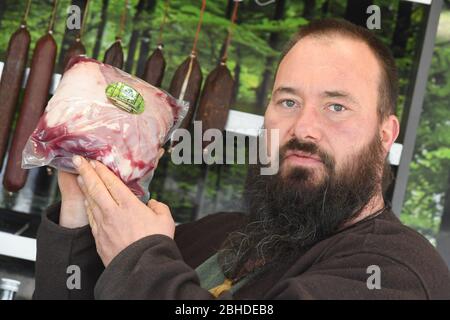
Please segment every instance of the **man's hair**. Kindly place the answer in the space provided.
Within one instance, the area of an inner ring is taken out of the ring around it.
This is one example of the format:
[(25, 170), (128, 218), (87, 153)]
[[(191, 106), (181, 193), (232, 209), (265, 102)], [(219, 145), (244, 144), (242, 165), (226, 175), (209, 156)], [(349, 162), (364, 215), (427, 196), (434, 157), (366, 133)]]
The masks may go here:
[(381, 76), (379, 88), (378, 115), (380, 121), (395, 113), (398, 94), (398, 80), (397, 69), (394, 58), (391, 52), (375, 35), (365, 28), (355, 25), (347, 21), (343, 20), (327, 18), (328, 19), (316, 20), (311, 22), (307, 25), (301, 28), (290, 41), (282, 54), (280, 63), (289, 50), (293, 48), (297, 42), (304, 38), (309, 36), (316, 37), (339, 35), (348, 37), (352, 39), (361, 41), (369, 47), (376, 57), (381, 68)]

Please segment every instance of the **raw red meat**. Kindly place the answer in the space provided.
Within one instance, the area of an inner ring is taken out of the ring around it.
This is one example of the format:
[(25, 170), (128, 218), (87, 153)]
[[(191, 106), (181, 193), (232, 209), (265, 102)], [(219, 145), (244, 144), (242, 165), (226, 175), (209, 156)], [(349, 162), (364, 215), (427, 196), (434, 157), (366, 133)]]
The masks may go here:
[[(146, 187), (151, 179), (158, 151), (175, 124), (180, 122), (185, 108), (172, 97), (163, 91), (114, 67), (83, 57), (76, 57), (70, 63), (54, 95), (49, 102), (44, 113), (24, 149), (22, 167), (27, 168), (48, 165), (70, 172), (75, 172), (71, 160), (74, 154), (97, 160), (109, 167), (137, 196), (146, 195)], [(122, 82), (138, 91), (144, 99), (145, 108), (142, 114), (129, 113), (114, 105), (105, 94), (106, 85), (115, 82)]]

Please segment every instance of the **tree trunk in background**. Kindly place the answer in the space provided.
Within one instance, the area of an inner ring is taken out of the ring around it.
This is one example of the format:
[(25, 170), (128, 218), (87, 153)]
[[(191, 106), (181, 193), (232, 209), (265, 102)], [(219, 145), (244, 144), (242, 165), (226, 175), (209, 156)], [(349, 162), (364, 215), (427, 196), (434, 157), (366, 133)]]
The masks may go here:
[(309, 20), (313, 19), (314, 17), (316, 2), (315, 0), (305, 0), (304, 4), (303, 17)]
[(236, 103), (239, 92), (240, 83), (241, 63), (241, 49), (239, 44), (237, 44), (236, 47), (236, 52), (237, 56), (236, 63), (234, 70), (234, 78), (235, 82), (233, 90), (233, 95), (231, 104), (233, 105)]
[[(7, 8), (7, 2), (4, 0), (0, 0), (0, 29), (2, 25), (3, 16), (4, 18), (4, 13), (6, 12)], [(18, 21), (18, 25), (20, 22), (21, 21)]]
[(102, 3), (101, 14), (100, 21), (98, 26), (96, 39), (92, 55), (93, 58), (96, 59), (98, 58), (100, 51), (104, 32), (107, 20), (107, 13), (109, 2), (109, 0), (103, 0)]
[(439, 233), (437, 237), (437, 248), (440, 253), (446, 262), (448, 267), (450, 267), (450, 169), (448, 173), (447, 185), (447, 189), (445, 195), (445, 199), (444, 206)]
[(136, 69), (135, 74), (139, 77), (143, 77), (143, 73), (144, 75), (146, 61), (150, 51), (150, 41), (151, 37), (150, 32), (149, 30), (145, 30), (144, 32), (143, 30), (141, 37), (139, 55)]
[[(59, 55), (58, 61), (56, 67), (56, 71), (61, 74), (64, 69), (64, 63), (66, 52), (75, 40), (80, 30), (76, 29), (71, 30), (66, 27), (65, 32), (63, 38), (62, 45), (60, 46)], [(86, 4), (86, 1), (82, 0), (71, 0), (71, 5), (75, 5), (79, 7), (81, 11), (81, 21), (82, 19)], [(62, 17), (67, 18), (67, 11), (65, 11), (66, 15)]]
[(440, 231), (443, 231), (450, 232), (450, 169), (448, 173), (447, 185), (447, 189), (445, 194), (445, 198), (443, 214), (441, 220)]
[(322, 16), (322, 18), (328, 17), (327, 16), (330, 10), (330, 0), (326, 0), (323, 4), (321, 8)]
[[(150, 24), (142, 33), (141, 35), (139, 55), (136, 69), (135, 73), (138, 77), (142, 77), (144, 73), (145, 67), (146, 62), (150, 51), (150, 41), (151, 37), (150, 30)], [(156, 0), (147, 0), (147, 4), (145, 10), (148, 14), (154, 13), (156, 5)]]
[(392, 40), (391, 46), (393, 53), (396, 58), (405, 56), (407, 45), (407, 41), (409, 37), (411, 24), (412, 2), (402, 1), (399, 4), (397, 14), (396, 24)]
[[(225, 17), (229, 20), (231, 17), (233, 11), (234, 5), (234, 1), (232, 0), (228, 0), (227, 6), (225, 14)], [(242, 3), (241, 2), (240, 7), (244, 4)]]
[[(225, 18), (230, 21), (232, 13), (234, 4), (234, 1), (232, 0), (228, 0), (227, 8), (226, 9), (225, 14)], [(217, 59), (217, 64), (219, 64), (220, 63), (225, 50), (226, 40), (227, 36), (225, 36), (225, 38), (223, 42), (222, 43), (221, 48), (219, 52), (219, 55)], [(239, 5), (242, 6), (242, 4)], [(235, 22), (238, 23), (238, 21)]]
[(366, 23), (367, 19), (369, 16), (366, 12), (368, 7), (372, 4), (372, 0), (348, 0), (346, 8), (345, 17), (345, 19), (357, 25), (361, 26), (366, 27)]
[[(132, 70), (134, 62), (135, 52), (137, 47), (138, 41), (141, 31), (135, 28), (134, 27), (131, 35), (130, 38), (127, 58), (125, 64), (125, 71), (132, 74)], [(141, 13), (145, 6), (146, 0), (139, 0), (139, 1), (136, 7), (136, 10), (133, 21), (134, 25), (140, 20)]]
[[(262, 80), (259, 86), (256, 90), (256, 109), (263, 110), (267, 103), (267, 94), (270, 88), (272, 80), (272, 64), (276, 61), (276, 57), (270, 56), (266, 60)], [(286, 1), (284, 0), (280, 0), (276, 2), (275, 11), (274, 15), (273, 20), (283, 20), (284, 16)], [(269, 38), (269, 46), (273, 49), (277, 50), (280, 42), (280, 36), (279, 32), (271, 32)]]

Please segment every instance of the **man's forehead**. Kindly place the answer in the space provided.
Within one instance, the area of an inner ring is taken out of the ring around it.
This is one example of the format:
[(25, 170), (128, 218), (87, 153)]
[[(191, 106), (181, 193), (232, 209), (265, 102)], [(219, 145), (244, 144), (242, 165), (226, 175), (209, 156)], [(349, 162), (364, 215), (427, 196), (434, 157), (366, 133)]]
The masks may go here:
[(300, 41), (288, 52), (280, 63), (275, 80), (274, 93), (281, 88), (306, 89), (305, 86), (321, 86), (316, 89), (322, 93), (326, 91), (333, 91), (357, 94), (355, 91), (368, 90), (378, 88), (380, 81), (380, 75), (381, 67), (372, 51), (364, 42), (346, 37), (339, 36), (333, 37), (319, 37), (319, 38), (308, 36)]
[(302, 51), (316, 47), (319, 50), (326, 50), (324, 53), (331, 58), (333, 56), (328, 53), (352, 53), (356, 56), (363, 54), (370, 56), (373, 60), (377, 60), (375, 54), (368, 44), (362, 40), (345, 34), (341, 34), (336, 32), (337, 33), (332, 33), (320, 35), (309, 35), (299, 39), (285, 55), (285, 57), (297, 51), (297, 55), (300, 49)]

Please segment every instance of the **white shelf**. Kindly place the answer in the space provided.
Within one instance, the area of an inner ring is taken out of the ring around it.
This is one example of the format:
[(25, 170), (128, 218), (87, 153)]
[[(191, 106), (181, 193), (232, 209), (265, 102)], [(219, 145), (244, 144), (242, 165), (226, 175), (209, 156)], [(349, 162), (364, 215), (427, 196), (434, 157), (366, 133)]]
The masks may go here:
[(31, 238), (25, 237), (4, 232), (0, 232), (0, 255), (2, 255), (22, 259), (32, 261), (36, 261), (36, 240)]

